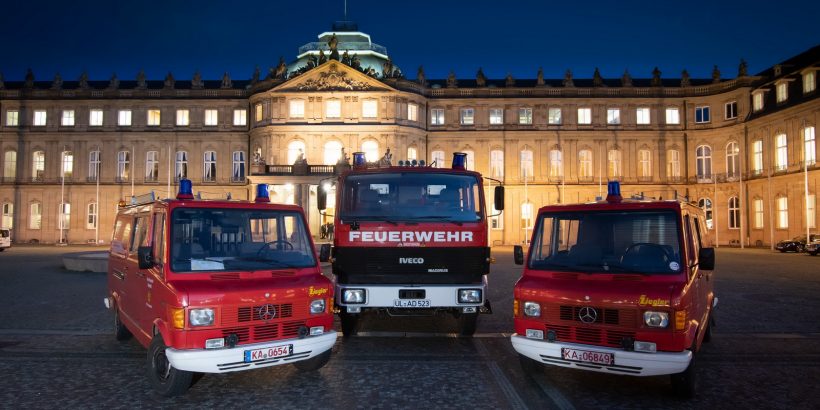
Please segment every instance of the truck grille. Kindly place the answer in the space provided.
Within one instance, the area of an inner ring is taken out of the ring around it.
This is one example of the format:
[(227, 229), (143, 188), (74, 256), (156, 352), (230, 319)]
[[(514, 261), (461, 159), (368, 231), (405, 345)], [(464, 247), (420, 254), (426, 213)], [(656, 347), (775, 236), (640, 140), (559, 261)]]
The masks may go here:
[[(238, 308), (237, 318), (238, 322), (245, 322), (255, 320), (263, 320), (259, 316), (259, 310), (265, 305), (260, 305), (258, 306), (247, 306)], [(271, 305), (274, 307), (276, 314), (276, 318), (285, 318), (292, 317), (293, 313), (293, 308), (292, 304), (283, 304), (279, 305)]]
[(558, 341), (613, 347), (622, 347), (622, 342), (624, 338), (630, 338), (634, 340), (635, 336), (635, 332), (603, 328), (595, 328), (576, 326), (572, 326), (545, 324), (545, 331), (551, 330), (555, 332)]
[(262, 342), (272, 340), (292, 338), (298, 336), (300, 328), (304, 326), (306, 322), (302, 320), (278, 323), (264, 324), (246, 327), (235, 327), (222, 329), (223, 338), (233, 333), (238, 336), (238, 343), (242, 344)]
[[(426, 247), (402, 248), (360, 248), (356, 247), (342, 248), (336, 247), (334, 251), (333, 273), (339, 278), (339, 283), (348, 284), (427, 284), (480, 283), (483, 275), (489, 273), (489, 247), (451, 248), (430, 248)], [(417, 263), (420, 259), (424, 262)], [(404, 263), (401, 261), (413, 261)]]

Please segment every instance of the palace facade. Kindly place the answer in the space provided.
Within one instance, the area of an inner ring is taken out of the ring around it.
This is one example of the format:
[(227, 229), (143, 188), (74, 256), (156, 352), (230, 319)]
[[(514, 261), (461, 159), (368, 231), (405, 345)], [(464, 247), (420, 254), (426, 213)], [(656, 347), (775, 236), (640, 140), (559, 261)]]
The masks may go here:
[(716, 69), (712, 78), (665, 77), (656, 69), (650, 78), (603, 79), (597, 72), (590, 78), (544, 79), (539, 70), (534, 79), (487, 79), (480, 70), (473, 79), (426, 79), (421, 68), (411, 80), (391, 63), (386, 48), (374, 43), (351, 22), (342, 22), (301, 48), (292, 63), (281, 62), (264, 77), (258, 70), (250, 80), (234, 81), (226, 73), (221, 80), (203, 80), (197, 72), (191, 80), (176, 81), (170, 73), (163, 81), (147, 80), (142, 73), (134, 80), (91, 81), (84, 76), (76, 81), (37, 81), (30, 71), (23, 82), (0, 81), (0, 202), (3, 228), (11, 228), (14, 242), (108, 243), (118, 202), (153, 190), (159, 197), (175, 196), (177, 180), (188, 177), (203, 198), (251, 199), (257, 183), (269, 183), (273, 201), (303, 205), (316, 234), (323, 219), (316, 210), (316, 190), (333, 189), (330, 178), (344, 166), (342, 152), (364, 151), (369, 161), (376, 161), (390, 148), (394, 161), (418, 159), (446, 168), (454, 151), (468, 153), (468, 167), (500, 181), (507, 189), (505, 212), (490, 219), (493, 244), (520, 244), (528, 239), (537, 208), (547, 204), (591, 201), (605, 195), (607, 181), (620, 180), (623, 194), (667, 199), (684, 198), (704, 206), (719, 245), (765, 246), (817, 229), (817, 192), (820, 185), (816, 128), (820, 119), (817, 78), (820, 62), (820, 45), (751, 76), (742, 61), (735, 78), (724, 79)]

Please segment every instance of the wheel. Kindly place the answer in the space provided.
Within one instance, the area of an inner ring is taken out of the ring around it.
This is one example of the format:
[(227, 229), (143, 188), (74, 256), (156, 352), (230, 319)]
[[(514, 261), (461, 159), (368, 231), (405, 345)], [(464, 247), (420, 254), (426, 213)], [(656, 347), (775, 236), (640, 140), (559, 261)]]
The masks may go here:
[(686, 398), (690, 398), (694, 396), (696, 390), (697, 378), (697, 365), (696, 354), (693, 353), (692, 359), (686, 369), (680, 373), (671, 375), (671, 383), (674, 394), (679, 397)]
[(525, 374), (529, 376), (539, 374), (543, 371), (543, 365), (540, 363), (526, 356), (519, 354), (519, 362), (522, 369)]
[(327, 364), (330, 358), (331, 350), (329, 350), (307, 360), (298, 361), (293, 363), (294, 367), (301, 371), (315, 371), (321, 368)]
[(114, 306), (114, 331), (115, 339), (119, 341), (124, 341), (129, 340), (132, 336), (132, 334), (121, 321), (118, 307)]
[(477, 325), (478, 313), (461, 313), (458, 318), (458, 328), (460, 336), (471, 336), (475, 333)]
[(154, 336), (147, 353), (147, 375), (150, 382), (154, 389), (161, 395), (167, 397), (171, 397), (180, 395), (186, 392), (193, 383), (194, 372), (185, 371), (179, 370), (172, 367), (165, 354), (166, 347), (160, 334)]
[(357, 314), (352, 314), (344, 312), (339, 313), (343, 335), (344, 339), (357, 334), (358, 323), (359, 317)]

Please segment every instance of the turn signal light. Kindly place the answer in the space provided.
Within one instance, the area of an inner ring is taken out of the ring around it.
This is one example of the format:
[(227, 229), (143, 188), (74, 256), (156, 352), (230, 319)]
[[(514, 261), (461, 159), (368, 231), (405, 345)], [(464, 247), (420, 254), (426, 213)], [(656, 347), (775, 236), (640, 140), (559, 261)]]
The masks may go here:
[(686, 319), (686, 312), (685, 310), (675, 311), (675, 329), (678, 330), (683, 330), (685, 329)]
[(172, 325), (175, 329), (184, 329), (184, 319), (185, 317), (184, 312), (184, 308), (169, 308), (169, 314), (171, 319)]
[(519, 300), (515, 299), (514, 302), (513, 311), (514, 309), (514, 316), (518, 316), (519, 314), (520, 303)]

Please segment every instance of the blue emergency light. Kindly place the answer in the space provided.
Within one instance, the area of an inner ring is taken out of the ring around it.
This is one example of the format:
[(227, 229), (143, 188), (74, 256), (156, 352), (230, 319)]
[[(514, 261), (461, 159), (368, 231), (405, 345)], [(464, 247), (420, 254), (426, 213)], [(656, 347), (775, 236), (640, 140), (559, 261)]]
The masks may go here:
[(453, 153), (452, 169), (461, 170), (465, 170), (466, 168), (466, 159), (467, 155), (466, 153), (458, 152)]
[(608, 202), (621, 202), (622, 198), (620, 188), (620, 183), (617, 181), (608, 181), (608, 190), (606, 200)]
[(187, 179), (179, 179), (179, 190), (176, 199), (181, 200), (194, 199), (192, 191), (192, 184), (191, 180)]
[(257, 187), (257, 194), (255, 200), (255, 202), (270, 202), (270, 199), (268, 189), (268, 185), (266, 184), (258, 184)]
[(365, 168), (366, 166), (366, 160), (365, 153), (363, 152), (354, 152), (353, 155), (353, 167), (356, 168)]

